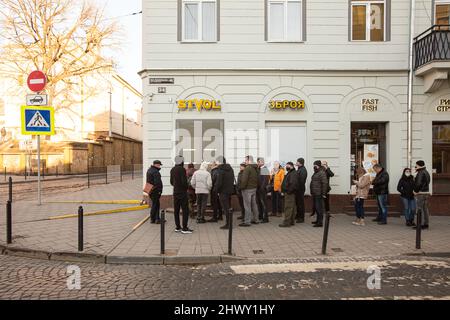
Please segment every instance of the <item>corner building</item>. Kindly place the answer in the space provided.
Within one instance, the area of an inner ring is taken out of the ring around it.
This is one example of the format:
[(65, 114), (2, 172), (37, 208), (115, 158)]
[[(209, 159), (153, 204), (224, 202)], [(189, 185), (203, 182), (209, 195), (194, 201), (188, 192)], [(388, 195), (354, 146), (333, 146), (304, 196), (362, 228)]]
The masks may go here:
[[(143, 68), (142, 73), (144, 96), (144, 167), (148, 167), (156, 158), (163, 162), (164, 197), (169, 202), (172, 191), (169, 181), (169, 175), (175, 154), (182, 154), (188, 162), (212, 161), (217, 155), (224, 154), (237, 173), (245, 155), (264, 156), (269, 163), (276, 160), (287, 162), (303, 156), (310, 174), (314, 160), (327, 160), (336, 175), (331, 181), (333, 211), (341, 212), (350, 200), (349, 193), (355, 167), (361, 164), (370, 170), (374, 163), (380, 162), (390, 174), (390, 205), (401, 207), (396, 190), (398, 180), (407, 164), (407, 99), (409, 55), (410, 0), (349, 0), (245, 0), (143, 0)], [(415, 23), (416, 36), (414, 62), (415, 68), (413, 104), (413, 161), (424, 159), (433, 178), (431, 209), (432, 214), (450, 214), (450, 1), (416, 0)]]

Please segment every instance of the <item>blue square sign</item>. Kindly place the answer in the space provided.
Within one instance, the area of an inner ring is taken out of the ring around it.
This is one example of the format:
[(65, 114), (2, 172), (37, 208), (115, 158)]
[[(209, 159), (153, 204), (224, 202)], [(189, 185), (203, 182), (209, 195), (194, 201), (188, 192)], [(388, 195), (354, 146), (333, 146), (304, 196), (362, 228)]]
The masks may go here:
[(25, 135), (54, 135), (54, 112), (53, 108), (47, 107), (22, 107), (22, 133)]

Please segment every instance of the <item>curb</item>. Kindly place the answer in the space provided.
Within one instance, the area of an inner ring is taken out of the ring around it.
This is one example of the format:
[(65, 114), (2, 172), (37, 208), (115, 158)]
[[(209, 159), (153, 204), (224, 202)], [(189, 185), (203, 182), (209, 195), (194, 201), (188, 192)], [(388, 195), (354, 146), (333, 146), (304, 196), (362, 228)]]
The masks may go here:
[(192, 265), (200, 265), (217, 264), (237, 261), (248, 260), (247, 258), (241, 257), (223, 255), (217, 256), (170, 256), (172, 257), (158, 255), (145, 257), (121, 256), (107, 256), (100, 254), (81, 253), (69, 252), (50, 252), (25, 248), (11, 247), (0, 245), (0, 255), (29, 258), (40, 260), (44, 260), (64, 262), (71, 262), (100, 264), (113, 265), (168, 265), (173, 266), (177, 265), (181, 266)]
[(120, 204), (126, 205), (130, 204), (131, 205), (135, 204), (136, 205), (140, 204), (143, 202), (140, 200), (116, 200), (106, 201), (108, 200), (102, 201), (86, 201), (80, 200), (82, 201), (50, 201), (45, 203), (50, 204), (98, 204), (102, 204), (109, 205), (107, 204), (114, 205), (122, 205)]

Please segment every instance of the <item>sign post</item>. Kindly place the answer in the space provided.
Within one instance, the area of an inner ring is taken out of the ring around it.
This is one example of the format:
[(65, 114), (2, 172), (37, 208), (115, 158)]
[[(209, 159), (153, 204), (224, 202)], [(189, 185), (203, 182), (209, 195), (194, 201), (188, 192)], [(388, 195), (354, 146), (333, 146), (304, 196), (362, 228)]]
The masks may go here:
[(40, 107), (22, 106), (21, 114), (22, 118), (22, 135), (36, 135), (37, 137), (38, 168), (38, 204), (41, 205), (42, 204), (41, 195), (41, 143), (40, 138), (42, 135), (46, 136), (50, 136), (55, 134), (54, 122), (54, 109), (51, 107)]

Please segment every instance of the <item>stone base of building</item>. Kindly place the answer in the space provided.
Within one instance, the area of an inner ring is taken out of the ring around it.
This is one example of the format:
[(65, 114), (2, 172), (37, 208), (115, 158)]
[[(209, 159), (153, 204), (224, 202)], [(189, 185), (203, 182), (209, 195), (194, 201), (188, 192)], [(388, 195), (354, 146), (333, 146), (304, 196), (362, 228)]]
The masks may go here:
[[(330, 201), (331, 213), (339, 214), (346, 213), (351, 215), (354, 214), (352, 201), (352, 197), (348, 195), (337, 195), (331, 194)], [(437, 216), (450, 216), (450, 195), (435, 195), (430, 198), (429, 205), (430, 214)], [(403, 210), (401, 199), (399, 195), (389, 195), (389, 209), (390, 211), (389, 215), (394, 216), (398, 216), (402, 214)], [(161, 208), (173, 208), (173, 200), (172, 196), (161, 196)], [(305, 196), (305, 209), (307, 213), (312, 212), (312, 201), (310, 196)], [(368, 202), (366, 209), (368, 215), (375, 215), (376, 211), (372, 210), (376, 206), (375, 201)], [(232, 196), (232, 206), (235, 211), (240, 211), (239, 203), (237, 196)], [(269, 210), (271, 210), (271, 202), (270, 199), (267, 203)]]

